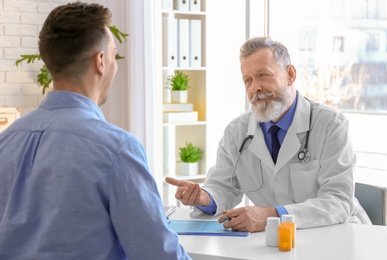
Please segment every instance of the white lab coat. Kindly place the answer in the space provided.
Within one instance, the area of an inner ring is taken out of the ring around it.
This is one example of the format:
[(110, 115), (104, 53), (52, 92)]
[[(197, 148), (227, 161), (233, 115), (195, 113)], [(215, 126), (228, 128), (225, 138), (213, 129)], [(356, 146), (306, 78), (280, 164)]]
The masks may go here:
[[(285, 137), (278, 155), (277, 164), (274, 164), (265, 142), (263, 132), (250, 110), (232, 121), (226, 128), (223, 137), (219, 143), (216, 165), (209, 170), (203, 189), (212, 195), (218, 207), (216, 214), (220, 214), (224, 210), (231, 209), (240, 203), (244, 193), (256, 205), (261, 207), (278, 206), (284, 206), (288, 212), (296, 217), (297, 227), (302, 228), (314, 227), (346, 222), (371, 223), (367, 215), (354, 196), (354, 174), (356, 159), (355, 152), (352, 148), (348, 134), (348, 120), (339, 112), (334, 109), (312, 101), (308, 102), (304, 97), (298, 94), (298, 100), (293, 121)], [(313, 108), (311, 127), (308, 148), (312, 157), (308, 163), (300, 163), (297, 156), (299, 151), (303, 150), (309, 125), (310, 109), (311, 104)], [(241, 191), (232, 188), (230, 181), (241, 144), (248, 135), (254, 135), (253, 139), (246, 142), (235, 171), (237, 179), (234, 183), (239, 185)], [(194, 216), (199, 210), (195, 209)], [(254, 191), (262, 185), (258, 191)]]

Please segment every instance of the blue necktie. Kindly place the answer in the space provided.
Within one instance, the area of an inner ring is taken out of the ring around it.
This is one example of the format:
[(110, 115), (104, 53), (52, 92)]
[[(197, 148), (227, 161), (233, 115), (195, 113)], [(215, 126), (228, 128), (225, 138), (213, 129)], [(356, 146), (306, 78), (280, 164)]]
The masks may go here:
[(277, 136), (277, 132), (278, 132), (280, 128), (278, 126), (274, 125), (272, 127), (271, 125), (270, 131), (269, 129), (271, 136), (272, 154), (272, 158), (274, 162), (275, 163), (276, 163), (280, 147), (280, 144)]

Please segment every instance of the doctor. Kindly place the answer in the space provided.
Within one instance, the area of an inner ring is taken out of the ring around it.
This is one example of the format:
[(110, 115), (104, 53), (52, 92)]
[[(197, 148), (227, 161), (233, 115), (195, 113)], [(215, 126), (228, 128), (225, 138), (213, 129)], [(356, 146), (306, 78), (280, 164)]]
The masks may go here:
[[(308, 228), (348, 222), (371, 224), (370, 220), (354, 196), (354, 173), (356, 158), (348, 134), (348, 121), (338, 110), (307, 99), (295, 89), (296, 69), (291, 63), (289, 54), (285, 46), (269, 37), (259, 37), (248, 40), (240, 49), (240, 60), (242, 77), (251, 106), (250, 110), (233, 120), (227, 127), (219, 144), (216, 165), (209, 170), (205, 183), (202, 188), (197, 184), (167, 177), (167, 182), (178, 187), (175, 197), (185, 205), (197, 206), (192, 214), (197, 216), (204, 213), (217, 215), (221, 214), (219, 222), (225, 222), (224, 227), (240, 231), (256, 232), (264, 230), (267, 217), (294, 214), (299, 228)], [(254, 206), (235, 208), (242, 200), (244, 194), (253, 202)], [(273, 126), (279, 129), (271, 134)]]

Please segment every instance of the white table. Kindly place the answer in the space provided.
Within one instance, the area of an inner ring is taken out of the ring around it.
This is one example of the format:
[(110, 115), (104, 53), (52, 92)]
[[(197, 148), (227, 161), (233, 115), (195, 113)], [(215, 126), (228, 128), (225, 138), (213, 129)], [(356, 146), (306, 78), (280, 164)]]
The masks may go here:
[[(387, 227), (355, 224), (341, 224), (324, 227), (307, 229), (298, 229), (296, 235), (295, 248), (290, 252), (282, 252), (274, 247), (267, 247), (265, 244), (265, 232), (252, 233), (247, 237), (228, 237), (179, 235), (179, 240), (181, 244), (194, 260), (221, 259), (245, 259), (280, 260), (284, 259), (299, 260), (357, 260), (380, 259), (387, 259)], [(179, 209), (169, 217), (172, 219), (190, 219), (189, 214), (191, 209)]]

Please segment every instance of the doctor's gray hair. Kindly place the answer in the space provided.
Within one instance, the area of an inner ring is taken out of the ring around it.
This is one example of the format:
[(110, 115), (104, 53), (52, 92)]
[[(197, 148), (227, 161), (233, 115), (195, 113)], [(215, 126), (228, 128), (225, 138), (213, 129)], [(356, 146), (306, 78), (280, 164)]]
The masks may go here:
[(282, 43), (272, 40), (270, 36), (266, 36), (262, 37), (255, 37), (248, 40), (241, 46), (240, 51), (240, 55), (239, 59), (241, 60), (249, 56), (255, 52), (262, 49), (266, 48), (270, 48), (274, 54), (275, 62), (281, 66), (284, 69), (291, 64), (291, 61), (289, 53), (286, 47)]

